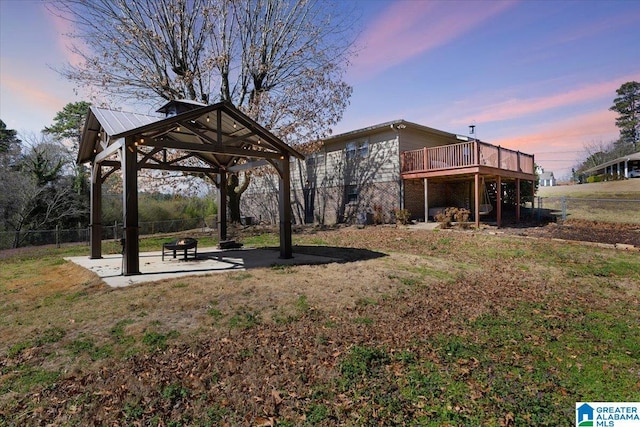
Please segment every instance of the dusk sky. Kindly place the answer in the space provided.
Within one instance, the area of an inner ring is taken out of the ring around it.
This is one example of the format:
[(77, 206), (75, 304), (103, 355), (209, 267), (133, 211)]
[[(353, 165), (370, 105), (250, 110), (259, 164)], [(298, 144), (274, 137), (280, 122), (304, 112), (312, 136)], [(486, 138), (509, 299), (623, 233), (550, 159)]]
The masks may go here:
[[(362, 15), (360, 23), (359, 51), (347, 73), (347, 80), (353, 87), (351, 103), (333, 134), (345, 132), (397, 119), (403, 119), (450, 132), (467, 135), (469, 124), (475, 124), (479, 139), (536, 155), (536, 163), (560, 178), (568, 177), (572, 166), (584, 158), (585, 146), (610, 142), (618, 137), (614, 113), (609, 110), (618, 87), (628, 81), (640, 81), (640, 0), (530, 1), (404, 1), (356, 0)], [(54, 69), (73, 59), (67, 49), (65, 22), (51, 15), (42, 2), (26, 0), (0, 0), (0, 119), (23, 136), (36, 133), (52, 122), (55, 115), (66, 103), (84, 100)]]

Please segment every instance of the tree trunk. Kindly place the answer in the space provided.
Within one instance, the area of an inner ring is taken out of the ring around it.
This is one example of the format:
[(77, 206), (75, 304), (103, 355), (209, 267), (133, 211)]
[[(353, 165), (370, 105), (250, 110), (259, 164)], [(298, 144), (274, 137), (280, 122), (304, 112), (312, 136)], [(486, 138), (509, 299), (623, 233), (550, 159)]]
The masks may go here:
[(245, 173), (243, 182), (241, 184), (237, 174), (230, 174), (227, 181), (227, 195), (229, 214), (229, 222), (234, 223), (240, 223), (241, 221), (240, 203), (242, 195), (247, 188), (250, 182), (250, 174)]
[(230, 187), (228, 194), (228, 207), (230, 216), (229, 217), (229, 222), (234, 223), (241, 223), (240, 208), (240, 198), (241, 194), (237, 193), (232, 189)]

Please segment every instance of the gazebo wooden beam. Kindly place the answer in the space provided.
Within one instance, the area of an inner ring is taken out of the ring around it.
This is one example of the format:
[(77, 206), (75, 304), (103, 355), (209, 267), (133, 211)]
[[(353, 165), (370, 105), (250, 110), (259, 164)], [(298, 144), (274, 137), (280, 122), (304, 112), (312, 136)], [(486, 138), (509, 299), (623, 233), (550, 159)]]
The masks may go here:
[(93, 161), (95, 163), (100, 163), (110, 157), (123, 147), (124, 143), (123, 139), (116, 141), (107, 146), (103, 151), (97, 153)]
[(262, 151), (222, 146), (217, 144), (197, 143), (191, 143), (172, 140), (163, 140), (161, 141), (155, 140), (144, 143), (144, 146), (169, 148), (193, 152), (197, 152), (218, 154), (252, 158), (273, 159), (273, 160), (282, 159), (283, 155), (279, 153), (270, 151)]

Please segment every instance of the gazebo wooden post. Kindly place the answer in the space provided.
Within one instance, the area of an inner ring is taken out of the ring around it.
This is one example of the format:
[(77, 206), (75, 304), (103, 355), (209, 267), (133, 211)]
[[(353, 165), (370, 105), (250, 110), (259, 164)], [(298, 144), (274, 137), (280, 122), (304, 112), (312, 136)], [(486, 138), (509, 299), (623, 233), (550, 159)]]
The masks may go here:
[(480, 182), (479, 175), (477, 172), (474, 176), (475, 181), (474, 186), (474, 210), (475, 224), (476, 228), (480, 228)]
[(502, 211), (502, 195), (501, 184), (502, 184), (500, 175), (497, 176), (496, 187), (497, 192), (496, 203), (496, 215), (497, 227), (501, 227)]
[(90, 220), (90, 240), (91, 252), (90, 259), (98, 259), (102, 258), (101, 253), (102, 227), (101, 220), (102, 176), (100, 163), (92, 164), (91, 171), (91, 181)]
[(139, 235), (138, 212), (137, 164), (137, 151), (135, 146), (133, 137), (126, 137), (125, 143), (121, 151), (123, 178), (123, 202), (124, 236), (125, 240), (124, 245), (123, 275), (127, 276), (140, 274), (139, 265)]
[(280, 161), (279, 192), (280, 244), (280, 258), (287, 259), (292, 258), (292, 232), (291, 195), (290, 170), (289, 157), (286, 157)]
[(218, 219), (218, 238), (219, 242), (227, 240), (227, 175), (226, 171), (220, 171), (219, 176), (218, 216), (217, 221)]

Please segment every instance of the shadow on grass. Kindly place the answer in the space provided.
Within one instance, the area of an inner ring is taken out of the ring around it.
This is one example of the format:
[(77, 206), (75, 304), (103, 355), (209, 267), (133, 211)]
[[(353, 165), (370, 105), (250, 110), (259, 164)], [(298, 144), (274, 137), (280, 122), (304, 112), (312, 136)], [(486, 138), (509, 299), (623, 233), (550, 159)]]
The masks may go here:
[[(293, 245), (293, 257), (295, 258), (297, 254), (301, 254), (314, 256), (332, 258), (331, 262), (344, 263), (367, 260), (381, 258), (387, 256), (387, 254), (366, 249), (342, 247), (303, 245)], [(268, 247), (263, 249), (279, 251), (279, 248), (275, 247)]]

